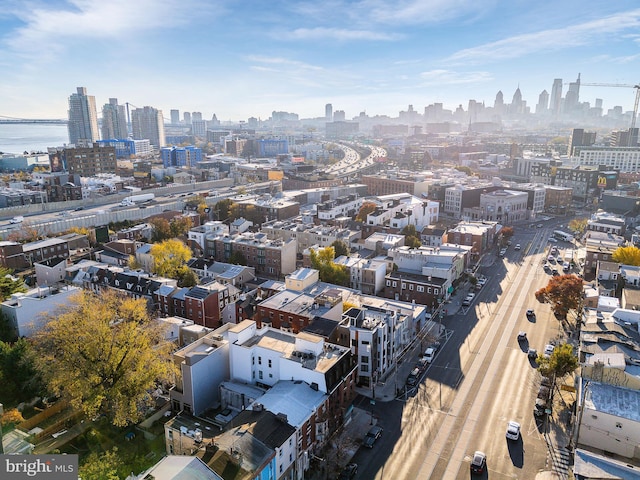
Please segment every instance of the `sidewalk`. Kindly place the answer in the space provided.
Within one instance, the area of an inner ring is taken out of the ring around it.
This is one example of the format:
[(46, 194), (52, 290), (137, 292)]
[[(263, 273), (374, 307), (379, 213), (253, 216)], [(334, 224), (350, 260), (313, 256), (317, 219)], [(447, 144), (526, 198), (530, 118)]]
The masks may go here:
[(341, 430), (329, 440), (328, 445), (326, 446), (320, 459), (316, 459), (317, 464), (310, 469), (308, 475), (306, 476), (307, 480), (319, 480), (334, 479), (338, 477), (342, 469), (350, 462), (360, 447), (363, 439), (371, 427), (377, 423), (377, 418), (369, 412), (355, 406), (351, 415)]

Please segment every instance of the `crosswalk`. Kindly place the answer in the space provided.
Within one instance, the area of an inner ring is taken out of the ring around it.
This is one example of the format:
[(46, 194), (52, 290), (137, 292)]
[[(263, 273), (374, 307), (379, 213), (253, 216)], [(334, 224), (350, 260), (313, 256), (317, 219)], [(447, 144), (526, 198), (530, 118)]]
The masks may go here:
[(551, 466), (554, 472), (558, 474), (559, 478), (564, 479), (569, 479), (569, 474), (571, 459), (571, 453), (564, 448), (559, 448), (557, 449), (551, 449), (548, 460), (550, 460)]

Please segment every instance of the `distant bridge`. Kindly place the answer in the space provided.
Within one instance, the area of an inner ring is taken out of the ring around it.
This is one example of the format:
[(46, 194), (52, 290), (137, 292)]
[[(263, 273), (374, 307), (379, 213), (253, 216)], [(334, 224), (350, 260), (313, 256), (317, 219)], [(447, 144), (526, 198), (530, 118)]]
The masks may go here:
[(0, 115), (0, 124), (38, 124), (61, 125), (65, 125), (69, 122), (65, 119), (30, 119), (11, 117)]

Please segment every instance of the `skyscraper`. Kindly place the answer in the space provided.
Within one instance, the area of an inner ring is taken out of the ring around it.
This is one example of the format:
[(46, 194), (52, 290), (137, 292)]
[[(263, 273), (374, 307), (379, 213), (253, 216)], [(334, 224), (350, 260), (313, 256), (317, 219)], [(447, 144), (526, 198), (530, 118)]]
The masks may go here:
[(124, 139), (128, 138), (128, 132), (125, 108), (123, 105), (118, 105), (118, 102), (116, 98), (110, 98), (109, 103), (104, 105), (102, 111), (102, 120), (101, 131), (102, 139)]
[(562, 99), (562, 92), (563, 84), (562, 79), (554, 79), (550, 99), (550, 106), (549, 108), (552, 113), (555, 116), (559, 115), (561, 111)]
[(162, 111), (149, 106), (141, 108), (137, 108), (132, 111), (132, 127), (134, 139), (148, 139), (153, 146), (162, 147), (166, 144)]
[(189, 112), (184, 112), (183, 114), (184, 122), (186, 125), (190, 125), (191, 123), (191, 113)]
[(171, 109), (170, 112), (171, 124), (176, 125), (177, 125), (180, 123), (180, 119), (179, 110), (175, 109)]
[(539, 96), (538, 103), (536, 106), (536, 114), (543, 114), (547, 113), (548, 109), (549, 101), (549, 93), (545, 90), (543, 90), (540, 94)]
[(202, 113), (200, 112), (192, 112), (191, 116), (192, 122), (195, 121), (201, 121), (202, 119)]
[(578, 110), (579, 104), (580, 77), (580, 73), (576, 81), (569, 84), (569, 88), (565, 97), (564, 108), (565, 113), (570, 113), (574, 112)]
[(329, 103), (325, 105), (325, 117), (326, 121), (330, 122), (333, 121), (333, 115), (332, 104)]
[(86, 87), (77, 87), (77, 93), (72, 94), (69, 98), (68, 124), (69, 142), (75, 145), (92, 145), (92, 143), (99, 139), (99, 135), (95, 97), (87, 95)]

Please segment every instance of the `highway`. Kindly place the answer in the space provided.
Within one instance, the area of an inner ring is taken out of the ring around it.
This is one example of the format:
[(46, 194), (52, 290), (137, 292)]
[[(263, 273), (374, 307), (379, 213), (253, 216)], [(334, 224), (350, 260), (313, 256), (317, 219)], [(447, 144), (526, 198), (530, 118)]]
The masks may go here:
[[(542, 268), (548, 246), (547, 239), (553, 229), (554, 221), (542, 229), (517, 227), (513, 244), (522, 243), (522, 250), (516, 251), (510, 246), (504, 259), (496, 256), (494, 265), (480, 269), (490, 279), (475, 298), (472, 306), (446, 318), (445, 327), (454, 332), (427, 371), (426, 378), (413, 396), (404, 401), (377, 403), (373, 410), (385, 432), (373, 450), (360, 449), (353, 460), (361, 466), (357, 479), (468, 479), (471, 456), (477, 449), (487, 453), (488, 473), (473, 478), (512, 479), (532, 479), (546, 465), (547, 447), (544, 435), (546, 424), (533, 416), (533, 407), (539, 385), (539, 375), (526, 353), (529, 344), (517, 342), (518, 331), (526, 331), (531, 346), (541, 351), (546, 343), (562, 334), (560, 328), (548, 305), (541, 305), (534, 299), (534, 292), (548, 282), (549, 276)], [(508, 442), (504, 436), (508, 420), (515, 420), (522, 425), (521, 438), (518, 442)], [(528, 320), (525, 313), (528, 308), (535, 308), (536, 318)]]

